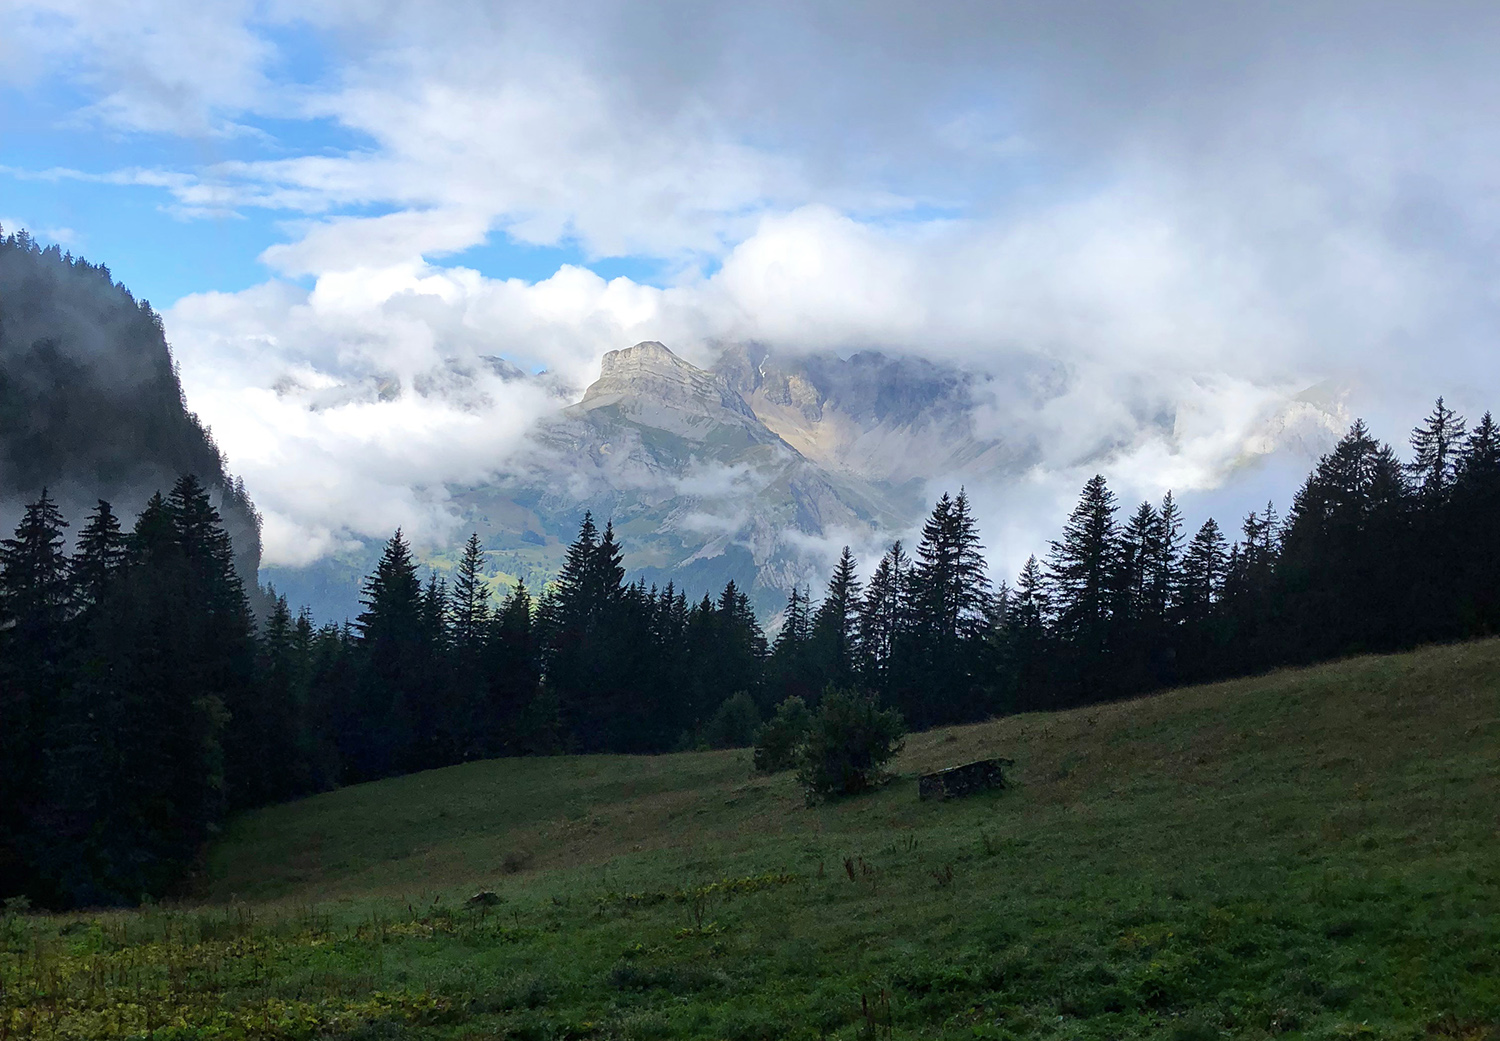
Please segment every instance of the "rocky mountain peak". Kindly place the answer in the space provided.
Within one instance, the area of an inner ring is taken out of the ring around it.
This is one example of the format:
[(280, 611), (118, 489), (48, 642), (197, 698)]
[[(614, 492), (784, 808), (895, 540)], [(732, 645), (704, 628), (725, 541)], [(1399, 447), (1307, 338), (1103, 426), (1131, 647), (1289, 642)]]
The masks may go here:
[(724, 418), (725, 413), (759, 425), (751, 408), (722, 376), (703, 370), (680, 358), (658, 341), (646, 341), (625, 349), (608, 352), (602, 359), (600, 378), (589, 386), (577, 408), (584, 412), (613, 407), (641, 418), (645, 414), (666, 410), (692, 416)]

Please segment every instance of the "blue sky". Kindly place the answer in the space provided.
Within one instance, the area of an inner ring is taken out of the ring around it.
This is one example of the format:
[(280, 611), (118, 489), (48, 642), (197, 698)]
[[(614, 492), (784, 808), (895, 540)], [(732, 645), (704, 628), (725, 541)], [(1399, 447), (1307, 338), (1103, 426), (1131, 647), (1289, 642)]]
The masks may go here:
[[(986, 492), (1017, 536), (1001, 562), (1038, 546), (1084, 478), (1102, 468), (1129, 498), (1174, 488), (1207, 504), (1262, 490), (1267, 456), (1301, 450), (1357, 411), (1395, 440), (1439, 392), (1472, 413), (1500, 400), (1492, 337), (1500, 309), (1500, 158), (1492, 114), (1500, 109), (1500, 10), (1479, 2), (1408, 5), (1041, 2), (653, 4), (380, 0), (162, 0), (114, 6), (75, 0), (0, 0), (0, 215), (102, 263), (163, 312), (189, 394), (267, 515), (267, 558), (298, 563), (401, 525), (443, 537), (445, 484), (493, 473), (535, 420), (592, 379), (603, 352), (652, 338), (703, 364), (721, 342), (753, 339), (787, 352), (878, 348), (960, 366), (996, 386), (1039, 360), (1061, 380), (1030, 398), (1000, 394), (986, 433), (1044, 446), (1036, 469), (993, 478)], [(549, 386), (492, 386), (482, 402), (409, 394), (385, 403), (359, 397), (371, 378), (417, 379), (492, 353), (550, 373)], [(1313, 406), (1298, 396), (1311, 386), (1334, 387)]]

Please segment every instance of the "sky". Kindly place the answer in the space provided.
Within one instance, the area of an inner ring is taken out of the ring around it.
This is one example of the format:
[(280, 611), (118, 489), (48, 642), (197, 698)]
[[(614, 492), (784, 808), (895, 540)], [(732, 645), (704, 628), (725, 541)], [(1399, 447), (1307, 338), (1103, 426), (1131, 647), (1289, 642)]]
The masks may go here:
[[(701, 4), (221, 0), (0, 0), (0, 221), (99, 261), (163, 313), (188, 395), (265, 515), (266, 562), (295, 566), (403, 525), (420, 539), (452, 536), (445, 488), (501, 467), (529, 426), (591, 381), (603, 352), (652, 338), (703, 364), (719, 343), (756, 339), (785, 352), (876, 349), (925, 357), (986, 375), (1040, 357), (1064, 375), (1064, 386), (986, 417), (996, 435), (1034, 438), (1043, 454), (1031, 472), (975, 490), (1000, 565), (1010, 568), (1054, 534), (1084, 478), (1102, 470), (1127, 500), (1175, 488), (1196, 512), (1232, 517), (1272, 494), (1284, 503), (1309, 461), (1295, 451), (1308, 390), (1338, 422), (1358, 413), (1397, 445), (1438, 394), (1472, 417), (1500, 402), (1495, 336), (1500, 300), (1499, 6), (1485, 3), (915, 2)], [(545, 380), (480, 379), (461, 394), (410, 393), (437, 369), (500, 356)]]

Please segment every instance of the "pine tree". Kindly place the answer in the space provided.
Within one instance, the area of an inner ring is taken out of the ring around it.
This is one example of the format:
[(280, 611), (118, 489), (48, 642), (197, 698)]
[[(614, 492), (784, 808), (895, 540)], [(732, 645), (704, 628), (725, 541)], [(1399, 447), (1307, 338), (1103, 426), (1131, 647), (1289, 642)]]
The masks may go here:
[(1227, 544), (1217, 523), (1213, 518), (1208, 518), (1192, 539), (1184, 556), (1178, 608), (1185, 622), (1196, 623), (1205, 619), (1216, 600), (1223, 581), (1227, 559)]
[(859, 615), (859, 645), (861, 653), (861, 670), (866, 686), (879, 693), (886, 702), (891, 702), (897, 679), (902, 670), (899, 660), (911, 628), (911, 562), (899, 540), (892, 544), (876, 567), (861, 604)]
[(32, 884), (33, 866), (23, 852), (26, 831), (44, 795), (44, 766), (48, 750), (57, 744), (52, 710), (63, 693), (66, 680), (63, 661), (67, 638), (66, 623), (72, 596), (63, 544), (67, 524), (44, 489), (39, 499), (27, 506), (13, 538), (0, 541), (0, 778), (4, 779), (6, 794), (0, 801), (0, 888), (15, 893)]
[(1069, 649), (1079, 689), (1115, 690), (1116, 678), (1107, 668), (1114, 590), (1117, 586), (1121, 552), (1116, 521), (1116, 500), (1102, 476), (1096, 475), (1085, 484), (1079, 502), (1070, 515), (1061, 540), (1052, 542), (1047, 565), (1049, 593), (1056, 615), (1056, 630)]
[(1178, 569), (1183, 550), (1183, 516), (1175, 501), (1172, 492), (1168, 491), (1164, 496), (1158, 513), (1157, 554), (1152, 563), (1150, 581), (1150, 600), (1152, 613), (1164, 619), (1168, 617), (1176, 596), (1179, 578)]
[(48, 640), (60, 635), (70, 608), (69, 567), (63, 548), (67, 524), (44, 488), (39, 499), (27, 506), (13, 538), (0, 540), (0, 618), (15, 629), (10, 641), (30, 643), (37, 639)]
[(543, 651), (544, 681), (549, 695), (555, 698), (571, 740), (583, 751), (610, 751), (625, 735), (639, 732), (641, 706), (633, 703), (628, 661), (637, 649), (627, 631), (621, 552), (610, 523), (601, 536), (591, 514), (585, 514), (577, 539), (571, 545), (559, 577), (542, 601), (537, 634)]
[(859, 658), (858, 629), (861, 589), (856, 562), (849, 548), (844, 546), (829, 582), (826, 593), (813, 618), (810, 637), (810, 667), (814, 674), (812, 688), (816, 694), (830, 686), (850, 690), (854, 685)]
[(82, 611), (102, 602), (107, 589), (125, 563), (127, 552), (126, 538), (109, 502), (99, 499), (96, 508), (80, 532), (70, 566), (74, 585), (76, 609)]
[(795, 583), (789, 595), (781, 627), (772, 645), (767, 663), (764, 702), (758, 707), (763, 715), (769, 715), (779, 703), (789, 697), (799, 697), (806, 701), (817, 689), (810, 647), (812, 628), (809, 598)]
[(925, 628), (939, 647), (948, 650), (982, 626), (988, 605), (990, 587), (977, 528), (963, 489), (953, 500), (946, 493), (941, 496), (924, 526), (913, 573), (913, 594), (918, 601)]
[(1449, 529), (1455, 567), (1448, 573), (1454, 587), (1454, 611), (1461, 633), (1472, 635), (1500, 632), (1500, 522), (1500, 429), (1488, 411), (1466, 437), (1459, 454)]
[(1052, 653), (1047, 625), (1050, 609), (1045, 578), (1035, 555), (1031, 555), (1019, 574), (1014, 592), (1009, 596), (1006, 611), (1009, 667), (1013, 675), (1016, 706), (1019, 712), (1052, 707), (1057, 692), (1050, 687), (1049, 659)]
[(1413, 450), (1413, 460), (1407, 467), (1422, 499), (1429, 504), (1442, 501), (1447, 497), (1455, 480), (1460, 451), (1464, 440), (1465, 420), (1447, 407), (1440, 395), (1430, 415), (1410, 435), (1410, 444)]
[[(1285, 565), (1277, 570), (1285, 585), (1278, 597), (1288, 614), (1290, 642), (1279, 642), (1276, 652), (1308, 660), (1339, 653), (1399, 646), (1403, 617), (1410, 612), (1409, 514), (1403, 470), (1390, 448), (1375, 441), (1362, 421), (1357, 421), (1343, 439), (1322, 460), (1297, 495), (1282, 538), (1281, 555)], [(1260, 655), (1256, 665), (1275, 664)]]
[(454, 578), (450, 611), (453, 644), (461, 659), (471, 659), (478, 654), (489, 628), (490, 616), (489, 590), (484, 575), (484, 550), (476, 531), (469, 537)]
[(912, 601), (914, 612), (913, 652), (923, 674), (920, 681), (905, 684), (905, 692), (898, 702), (908, 720), (918, 727), (970, 718), (982, 712), (976, 657), (990, 617), (990, 589), (977, 528), (963, 489), (955, 499), (942, 494), (924, 526), (912, 575)]
[(399, 528), (388, 541), (374, 571), (364, 582), (362, 601), (365, 608), (357, 618), (361, 661), (356, 710), (348, 720), (349, 727), (340, 740), (341, 758), (351, 780), (366, 780), (389, 775), (407, 758), (413, 742), (413, 709), (424, 683), (423, 592), (409, 548)]

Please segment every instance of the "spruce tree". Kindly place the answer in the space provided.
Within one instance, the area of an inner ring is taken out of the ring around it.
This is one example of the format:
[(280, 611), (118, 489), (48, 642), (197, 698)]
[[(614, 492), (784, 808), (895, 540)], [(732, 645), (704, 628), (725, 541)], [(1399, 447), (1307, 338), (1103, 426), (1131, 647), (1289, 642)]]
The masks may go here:
[(861, 604), (859, 615), (859, 645), (861, 653), (861, 672), (866, 686), (880, 694), (887, 703), (891, 702), (898, 679), (904, 670), (900, 662), (911, 630), (911, 562), (898, 539), (892, 544), (876, 567)]
[(924, 527), (912, 574), (912, 599), (914, 612), (913, 652), (923, 675), (904, 685), (904, 694), (898, 702), (909, 721), (919, 727), (971, 717), (981, 712), (976, 658), (990, 613), (990, 589), (977, 528), (963, 489), (956, 498), (941, 495)]
[(357, 618), (362, 665), (357, 686), (356, 711), (347, 718), (348, 728), (340, 740), (341, 759), (351, 779), (366, 780), (389, 775), (407, 758), (413, 743), (413, 710), (424, 685), (423, 592), (409, 546), (398, 528), (384, 549), (373, 573), (365, 581), (362, 599), (365, 608)]
[(43, 792), (44, 766), (48, 750), (56, 744), (54, 709), (67, 683), (64, 662), (68, 634), (66, 624), (72, 597), (67, 559), (63, 551), (66, 523), (45, 490), (26, 508), (12, 538), (0, 541), (0, 778), (4, 778), (6, 794), (0, 801), (0, 885), (7, 892), (20, 892), (31, 883), (34, 866), (23, 853), (28, 823), (33, 823)]
[(845, 546), (830, 578), (824, 598), (813, 618), (810, 636), (810, 667), (814, 675), (812, 686), (815, 694), (830, 686), (849, 690), (854, 686), (860, 653), (858, 642), (858, 625), (862, 591), (857, 571), (857, 565), (849, 547)]
[(779, 703), (789, 697), (810, 698), (817, 689), (810, 646), (812, 627), (809, 598), (795, 583), (789, 594), (780, 629), (771, 647), (766, 666), (767, 676), (763, 703), (758, 706), (763, 715), (769, 715)]
[(1409, 437), (1414, 458), (1407, 468), (1424, 503), (1431, 504), (1446, 499), (1455, 480), (1461, 448), (1464, 442), (1465, 420), (1447, 407), (1440, 395), (1431, 412)]
[(1114, 691), (1117, 677), (1107, 667), (1114, 595), (1120, 568), (1121, 551), (1115, 518), (1117, 502), (1102, 476), (1096, 475), (1085, 484), (1079, 502), (1069, 517), (1061, 540), (1052, 542), (1047, 565), (1049, 593), (1056, 615), (1056, 629), (1069, 651), (1077, 695), (1086, 689)]
[(1467, 635), (1500, 632), (1500, 427), (1488, 411), (1465, 438), (1459, 454), (1449, 529), (1455, 563), (1449, 574), (1454, 590), (1454, 610), (1462, 632)]
[(524, 582), (518, 582), (493, 619), (484, 659), (484, 673), (487, 698), (476, 727), (486, 755), (554, 750), (557, 738), (556, 718), (538, 718), (534, 709), (539, 694), (540, 670), (533, 630), (533, 602)]
[(117, 576), (126, 559), (127, 542), (118, 519), (107, 501), (99, 500), (95, 510), (80, 530), (71, 564), (76, 610), (83, 611), (102, 602), (109, 585)]
[(1033, 553), (1023, 567), (1006, 605), (1008, 667), (1013, 676), (1016, 707), (1020, 712), (1055, 707), (1057, 692), (1052, 686), (1049, 664), (1052, 652), (1047, 626), (1050, 612), (1046, 582), (1040, 565)]
[(468, 659), (477, 655), (488, 631), (490, 618), (489, 590), (484, 575), (484, 550), (476, 531), (469, 537), (455, 574), (449, 615), (451, 624), (453, 645), (461, 659)]

